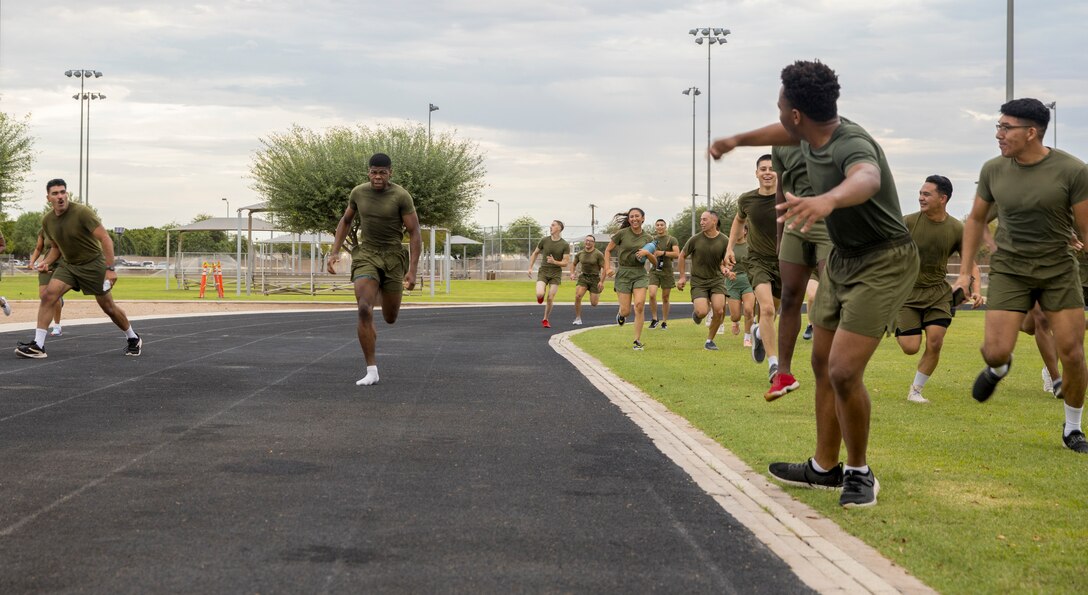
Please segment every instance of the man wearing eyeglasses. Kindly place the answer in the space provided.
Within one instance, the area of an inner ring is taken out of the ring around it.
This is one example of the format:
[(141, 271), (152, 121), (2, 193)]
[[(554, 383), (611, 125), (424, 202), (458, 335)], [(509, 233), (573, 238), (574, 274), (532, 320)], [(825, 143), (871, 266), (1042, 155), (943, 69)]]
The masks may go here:
[(976, 379), (971, 395), (980, 402), (990, 399), (1000, 381), (1008, 374), (1018, 333), (1025, 316), (1037, 302), (1050, 323), (1062, 368), (1065, 418), (1062, 435), (1064, 445), (1075, 452), (1088, 454), (1088, 440), (1080, 427), (1088, 372), (1084, 357), (1084, 301), (1076, 259), (1069, 249), (1071, 234), (1075, 228), (1083, 238), (1088, 235), (1088, 168), (1082, 161), (1062, 151), (1042, 145), (1050, 116), (1049, 109), (1036, 98), (1021, 98), (1002, 104), (996, 135), (1001, 155), (985, 162), (980, 173), (976, 198), (965, 226), (963, 245), (964, 266), (955, 285), (967, 291), (969, 271), (991, 210), (997, 209), (1000, 221), (995, 238), (998, 249), (991, 259), (984, 340), (981, 350), (986, 366)]
[[(352, 252), (352, 267), (351, 276), (358, 305), (358, 339), (366, 361), (366, 375), (355, 383), (361, 386), (376, 384), (379, 380), (375, 354), (376, 333), (372, 308), (380, 303), (383, 318), (389, 324), (396, 323), (404, 290), (414, 289), (422, 242), (418, 218), (411, 195), (402, 187), (390, 181), (392, 169), (390, 156), (378, 152), (369, 159), (368, 182), (357, 186), (351, 191), (345, 212), (338, 224), (328, 263), (329, 274), (336, 274), (335, 267), (339, 260), (341, 247), (357, 215), (360, 235)], [(402, 241), (406, 230), (410, 239), (410, 252), (404, 249)]]
[[(918, 403), (929, 402), (922, 394), (925, 384), (936, 369), (947, 330), (951, 323), (955, 308), (963, 298), (955, 296), (946, 280), (948, 258), (961, 250), (963, 223), (948, 215), (946, 208), (954, 189), (949, 179), (940, 175), (928, 176), (919, 191), (920, 211), (904, 216), (904, 222), (918, 248), (920, 262), (918, 274), (913, 287), (897, 318), (895, 334), (900, 348), (908, 355), (917, 354), (922, 347), (923, 331), (925, 336), (924, 351), (907, 397), (908, 401)], [(981, 305), (982, 300), (978, 293), (979, 274), (976, 266), (972, 276), (972, 295), (976, 297), (973, 307)]]

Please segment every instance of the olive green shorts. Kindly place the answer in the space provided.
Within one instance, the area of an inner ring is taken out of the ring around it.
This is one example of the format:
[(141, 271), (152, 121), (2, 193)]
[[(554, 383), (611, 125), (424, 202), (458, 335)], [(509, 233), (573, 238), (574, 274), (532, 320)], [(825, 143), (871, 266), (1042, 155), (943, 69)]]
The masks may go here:
[(55, 267), (51, 267), (50, 269), (44, 272), (38, 272), (38, 285), (43, 286), (48, 285), (53, 276), (53, 274), (56, 269)]
[(726, 294), (729, 299), (736, 300), (741, 300), (744, 294), (755, 292), (746, 273), (741, 272), (737, 272), (735, 280), (726, 278), (725, 282)]
[(544, 265), (539, 268), (537, 279), (538, 282), (543, 282), (547, 285), (560, 285), (563, 274), (563, 270), (559, 267), (555, 266), (550, 266)]
[(919, 262), (917, 247), (906, 235), (906, 241), (898, 240), (892, 245), (855, 255), (844, 256), (837, 248), (831, 251), (822, 274), (810, 317), (813, 325), (832, 330), (841, 329), (873, 338), (880, 338), (891, 328), (917, 277)]
[(676, 286), (673, 273), (670, 271), (663, 271), (654, 269), (649, 272), (649, 286), (657, 286), (664, 289), (670, 289)]
[(1027, 312), (1038, 302), (1043, 311), (1057, 311), (1075, 308), (1084, 308), (1084, 295), (1076, 261), (1073, 255), (1057, 264), (1048, 266), (1032, 265), (1030, 276), (1013, 272), (1027, 270), (1019, 266), (1015, 257), (1004, 257), (1000, 251), (993, 255), (991, 263), (987, 296), (987, 310)]
[(79, 265), (63, 261), (59, 261), (52, 275), (52, 280), (58, 280), (69, 286), (74, 290), (79, 291), (86, 295), (100, 296), (109, 293), (103, 290), (106, 272), (105, 258), (102, 254), (93, 260)]
[(781, 298), (781, 277), (777, 257), (771, 258), (760, 255), (749, 253), (746, 261), (750, 283), (753, 288), (765, 283), (770, 284), (772, 293), (775, 298)]
[(953, 317), (951, 304), (952, 298), (952, 289), (946, 282), (939, 285), (928, 287), (914, 287), (899, 312), (896, 322), (896, 335), (906, 335), (919, 334), (925, 326), (936, 325), (948, 327)]
[(407, 272), (409, 253), (402, 245), (395, 248), (377, 249), (359, 246), (352, 251), (352, 259), (351, 278), (353, 282), (361, 278), (369, 278), (378, 282), (383, 293), (398, 294), (404, 293), (404, 279)]
[(639, 288), (647, 288), (649, 284), (649, 276), (644, 268), (638, 267), (621, 267), (616, 270), (614, 287), (615, 293), (633, 294), (633, 290)]
[(783, 233), (779, 248), (779, 260), (790, 263), (813, 268), (817, 267), (819, 262), (825, 262), (832, 248), (832, 244), (826, 230), (826, 226), (817, 226), (804, 234), (794, 231), (787, 230)]
[(582, 273), (579, 276), (575, 287), (586, 287), (589, 292), (595, 294), (601, 293), (600, 275), (591, 275)]
[(697, 299), (710, 299), (711, 296), (716, 294), (721, 295), (727, 295), (726, 280), (724, 277), (722, 279), (709, 282), (702, 281), (691, 284), (691, 298), (693, 302)]

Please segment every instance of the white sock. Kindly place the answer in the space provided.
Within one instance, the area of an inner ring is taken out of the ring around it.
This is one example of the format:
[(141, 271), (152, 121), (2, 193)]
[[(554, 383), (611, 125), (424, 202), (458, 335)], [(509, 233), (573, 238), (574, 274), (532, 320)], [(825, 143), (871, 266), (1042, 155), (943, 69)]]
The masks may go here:
[(378, 383), (379, 377), (377, 366), (367, 366), (367, 372), (365, 376), (356, 382), (356, 385), (361, 386), (372, 385)]
[(130, 325), (128, 329), (124, 331), (128, 339), (134, 339), (138, 337), (139, 336), (135, 333)]
[(919, 387), (924, 387), (930, 376), (917, 371), (914, 379), (913, 384)]
[(1081, 423), (1083, 408), (1074, 408), (1065, 403), (1065, 418), (1066, 418), (1063, 436), (1068, 436), (1071, 432), (1081, 430)]
[(820, 466), (813, 456), (810, 460), (810, 464), (813, 469), (814, 470), (819, 473), (827, 473), (828, 471)]
[(45, 339), (48, 333), (47, 329), (35, 329), (35, 337), (34, 341), (40, 348), (44, 348)]
[(862, 467), (855, 467), (847, 465), (844, 467), (844, 471), (855, 471), (860, 473), (866, 476), (870, 471), (869, 465), (865, 465)]
[(744, 339), (747, 340), (751, 340), (751, 337), (752, 339), (751, 333), (745, 333), (744, 335)]
[(773, 366), (778, 364), (778, 357), (776, 356), (768, 356), (768, 367)]
[(1001, 379), (1008, 373), (1009, 369), (1009, 364), (1008, 363), (996, 368), (990, 367), (991, 372), (992, 372)]

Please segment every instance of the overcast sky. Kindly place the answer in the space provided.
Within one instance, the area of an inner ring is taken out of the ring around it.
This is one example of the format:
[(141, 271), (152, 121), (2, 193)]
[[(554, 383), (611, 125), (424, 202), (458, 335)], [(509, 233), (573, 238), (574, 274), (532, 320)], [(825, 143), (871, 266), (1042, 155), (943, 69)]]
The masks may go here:
[[(957, 187), (949, 210), (959, 216), (969, 209), (980, 164), (997, 153), (992, 127), (1005, 96), (1005, 2), (1001, 0), (765, 0), (667, 3), (645, 0), (436, 0), (364, 1), (222, 0), (205, 4), (148, 0), (7, 0), (0, 3), (0, 111), (29, 118), (39, 157), (19, 208), (36, 211), (45, 199), (44, 181), (60, 176), (76, 191), (79, 162), (79, 80), (63, 76), (66, 69), (91, 68), (105, 73), (84, 88), (108, 96), (91, 104), (90, 198), (109, 228), (188, 222), (199, 212), (223, 216), (228, 210), (264, 200), (253, 191), (249, 170), (259, 139), (297, 124), (319, 130), (336, 125), (427, 122), (428, 104), (434, 102), (433, 128), (477, 141), (486, 156), (487, 187), (473, 219), (494, 226), (500, 201), (503, 224), (526, 213), (544, 222), (558, 217), (574, 228), (589, 225), (591, 202), (600, 207), (597, 218), (638, 205), (652, 218), (671, 218), (692, 200), (692, 99), (680, 92), (693, 85), (705, 92), (695, 100), (696, 192), (705, 193), (707, 46), (696, 45), (687, 30), (705, 26), (729, 28), (728, 45), (712, 47), (712, 134), (716, 137), (773, 122), (781, 67), (797, 59), (820, 59), (838, 71), (842, 88), (839, 112), (867, 128), (883, 146), (893, 169), (904, 213), (917, 210), (917, 191), (926, 174), (944, 173)], [(1065, 0), (1020, 1), (1016, 13), (1016, 95), (1058, 102), (1058, 147), (1088, 159), (1084, 37), (1088, 3)], [(754, 189), (756, 149), (744, 149), (712, 165), (712, 192)]]

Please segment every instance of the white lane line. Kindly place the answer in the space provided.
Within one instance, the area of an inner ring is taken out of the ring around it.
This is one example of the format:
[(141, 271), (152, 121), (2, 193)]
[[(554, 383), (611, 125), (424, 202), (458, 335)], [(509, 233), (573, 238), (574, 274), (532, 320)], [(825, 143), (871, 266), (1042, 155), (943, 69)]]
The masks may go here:
[(598, 360), (582, 351), (569, 340), (572, 335), (593, 329), (587, 328), (554, 335), (549, 342), (555, 351), (572, 363), (584, 376), (645, 432), (659, 450), (679, 466), (727, 512), (752, 531), (755, 536), (786, 562), (806, 585), (822, 593), (935, 593), (929, 587), (815, 511), (794, 499), (723, 447), (641, 390), (614, 374)]

